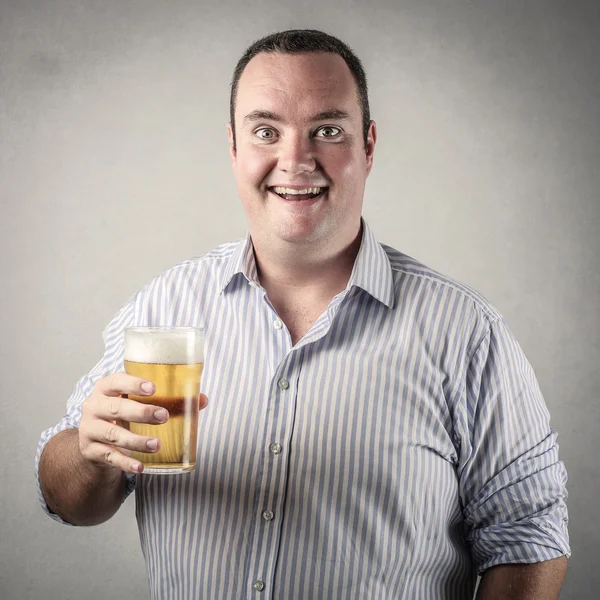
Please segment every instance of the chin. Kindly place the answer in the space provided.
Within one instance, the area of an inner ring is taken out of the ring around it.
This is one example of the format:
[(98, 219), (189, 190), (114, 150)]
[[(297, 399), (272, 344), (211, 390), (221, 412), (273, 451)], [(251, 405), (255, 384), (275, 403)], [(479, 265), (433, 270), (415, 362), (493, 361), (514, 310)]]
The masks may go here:
[(276, 236), (280, 239), (286, 242), (300, 244), (309, 243), (313, 244), (323, 237), (324, 233), (321, 227), (313, 225), (310, 226), (306, 225), (295, 225), (278, 229)]

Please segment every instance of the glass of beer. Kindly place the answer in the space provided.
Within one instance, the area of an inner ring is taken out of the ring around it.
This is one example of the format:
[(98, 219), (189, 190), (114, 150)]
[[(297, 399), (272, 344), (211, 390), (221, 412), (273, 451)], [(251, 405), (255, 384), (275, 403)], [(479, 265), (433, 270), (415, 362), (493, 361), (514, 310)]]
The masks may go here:
[(161, 443), (160, 451), (153, 453), (132, 452), (132, 456), (144, 464), (144, 473), (155, 474), (170, 474), (183, 473), (194, 470), (196, 461), (200, 384), (204, 361), (204, 333), (202, 329), (189, 327), (130, 327), (125, 330), (124, 351), (125, 373), (148, 380), (155, 384), (156, 390), (152, 396), (128, 395), (134, 401), (164, 408), (169, 412), (169, 420), (163, 424), (157, 425), (129, 422), (129, 430), (136, 434), (158, 438)]

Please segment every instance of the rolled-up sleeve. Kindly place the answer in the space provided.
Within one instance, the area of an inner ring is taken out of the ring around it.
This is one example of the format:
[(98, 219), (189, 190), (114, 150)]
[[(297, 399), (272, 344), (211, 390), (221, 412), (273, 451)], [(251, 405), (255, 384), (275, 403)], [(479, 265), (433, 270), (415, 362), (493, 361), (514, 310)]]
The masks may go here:
[[(103, 332), (105, 347), (103, 358), (93, 367), (93, 369), (78, 381), (67, 403), (67, 412), (58, 424), (44, 431), (41, 435), (37, 448), (35, 460), (35, 474), (39, 501), (44, 511), (55, 520), (66, 525), (70, 525), (49, 509), (42, 493), (39, 476), (39, 465), (42, 452), (49, 440), (63, 430), (78, 428), (81, 418), (82, 404), (90, 395), (97, 380), (114, 372), (123, 370), (123, 335), (124, 329), (132, 324), (134, 316), (134, 305), (132, 301), (122, 307)], [(136, 482), (135, 475), (127, 474), (127, 484), (125, 498), (134, 490)]]
[(532, 368), (503, 319), (491, 323), (487, 332), (476, 346), (468, 365), (462, 417), (458, 427), (460, 450), (458, 469), (460, 492), (469, 546), (479, 573), (498, 564), (539, 562), (570, 554), (568, 532), (566, 469), (558, 454), (557, 433), (550, 426), (550, 416)]

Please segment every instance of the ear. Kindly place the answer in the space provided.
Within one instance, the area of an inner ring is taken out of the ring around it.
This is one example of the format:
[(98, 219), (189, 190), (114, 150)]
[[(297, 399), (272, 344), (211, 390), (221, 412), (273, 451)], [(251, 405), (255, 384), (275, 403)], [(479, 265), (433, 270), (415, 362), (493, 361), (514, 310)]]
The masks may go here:
[(229, 146), (229, 150), (230, 154), (232, 167), (235, 167), (236, 158), (237, 156), (237, 152), (235, 148), (234, 141), (233, 129), (231, 123), (227, 123), (227, 130)]
[(365, 149), (366, 153), (366, 172), (367, 176), (369, 175), (373, 165), (373, 159), (375, 147), (377, 139), (377, 132), (376, 123), (371, 119), (369, 126), (366, 143)]

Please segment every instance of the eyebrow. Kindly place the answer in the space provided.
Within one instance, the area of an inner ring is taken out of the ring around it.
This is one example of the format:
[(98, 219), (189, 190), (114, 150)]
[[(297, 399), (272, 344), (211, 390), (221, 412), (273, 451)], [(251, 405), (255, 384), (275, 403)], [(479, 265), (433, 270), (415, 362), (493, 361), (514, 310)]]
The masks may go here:
[(349, 114), (344, 111), (337, 109), (330, 109), (317, 114), (312, 119), (312, 121), (333, 120), (346, 120), (350, 118)]
[(271, 112), (262, 110), (255, 110), (247, 114), (244, 118), (244, 123), (255, 122), (255, 121), (266, 120), (276, 121), (278, 122), (282, 121), (281, 117)]
[[(252, 111), (244, 117), (244, 123), (250, 123), (263, 120), (269, 120), (277, 122), (281, 122), (284, 120), (280, 116), (269, 111), (259, 110)], [(329, 109), (316, 114), (312, 117), (311, 122), (327, 120), (345, 120), (350, 118), (347, 112), (337, 109)]]

